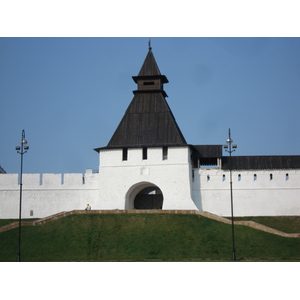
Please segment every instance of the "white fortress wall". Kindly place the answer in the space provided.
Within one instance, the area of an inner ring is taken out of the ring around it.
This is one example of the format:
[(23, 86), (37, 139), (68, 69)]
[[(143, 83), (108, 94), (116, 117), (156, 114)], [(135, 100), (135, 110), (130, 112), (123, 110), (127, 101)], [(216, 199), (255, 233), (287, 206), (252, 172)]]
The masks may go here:
[[(260, 171), (254, 170), (252, 171), (232, 171), (234, 214), (236, 216), (272, 216), (295, 215), (300, 215), (300, 170), (266, 170)], [(230, 172), (219, 169), (194, 169), (195, 175), (193, 186), (193, 196), (195, 201), (201, 204), (202, 210), (224, 216), (231, 216), (230, 189)]]
[[(132, 209), (135, 195), (145, 187), (155, 185), (161, 189), (164, 198), (163, 209), (197, 209), (225, 216), (231, 216), (230, 195), (230, 180), (229, 171), (225, 171), (219, 168), (203, 169), (191, 169), (190, 158), (190, 150), (186, 147), (168, 148), (168, 158), (163, 160), (161, 148), (149, 148), (147, 159), (142, 160), (142, 149), (128, 149), (128, 160), (122, 161), (122, 149), (110, 150), (101, 150), (100, 173), (94, 173), (88, 169), (85, 174), (23, 174), (22, 218), (42, 218), (63, 211), (68, 211), (76, 209), (84, 209), (88, 202), (95, 209)], [(260, 171), (255, 170), (251, 171), (232, 171), (234, 212), (234, 216), (269, 216), (300, 215), (300, 170), (268, 170)], [(20, 188), (18, 174), (0, 174), (0, 219), (11, 218), (17, 219), (19, 215)]]
[[(98, 197), (98, 173), (94, 174), (89, 169), (85, 174), (23, 174), (22, 179), (22, 218), (41, 218), (63, 211), (69, 211), (75, 209), (85, 209), (87, 202), (93, 207)], [(4, 219), (9, 218), (17, 219), (19, 215), (20, 189), (18, 174), (0, 174), (0, 218)]]

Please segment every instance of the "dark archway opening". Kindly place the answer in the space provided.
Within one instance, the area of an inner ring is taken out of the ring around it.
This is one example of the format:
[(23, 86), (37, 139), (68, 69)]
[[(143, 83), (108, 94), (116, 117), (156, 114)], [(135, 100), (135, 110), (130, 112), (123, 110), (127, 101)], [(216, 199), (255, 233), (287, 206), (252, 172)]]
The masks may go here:
[(161, 191), (158, 187), (147, 187), (140, 191), (136, 196), (134, 200), (134, 208), (137, 209), (162, 209), (163, 203), (163, 195)]

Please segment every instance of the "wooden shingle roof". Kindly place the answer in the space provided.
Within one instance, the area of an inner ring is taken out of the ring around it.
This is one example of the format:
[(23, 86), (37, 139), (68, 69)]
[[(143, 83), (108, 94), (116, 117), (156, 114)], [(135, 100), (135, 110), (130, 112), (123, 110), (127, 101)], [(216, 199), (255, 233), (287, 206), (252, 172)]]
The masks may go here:
[(192, 158), (218, 158), (222, 157), (222, 145), (191, 145), (192, 150), (193, 150), (192, 154)]
[[(138, 76), (133, 77), (134, 81), (138, 84), (138, 90), (134, 91), (134, 96), (122, 119), (108, 144), (105, 148), (131, 148), (167, 146), (179, 146), (186, 145), (186, 142), (166, 100), (165, 101), (166, 94), (163, 89), (163, 84), (168, 82), (167, 77), (161, 74), (150, 47), (149, 51), (142, 66)], [(97, 148), (97, 151), (104, 148)]]
[(160, 71), (157, 64), (152, 51), (150, 48), (149, 50), (142, 66), (139, 72), (138, 76), (152, 76), (161, 75)]
[[(300, 169), (300, 156), (232, 156), (231, 159), (232, 166), (232, 170), (270, 170), (291, 169)], [(230, 168), (229, 162), (229, 157), (222, 157), (222, 169), (227, 170)]]
[(148, 53), (140, 70), (138, 76), (133, 76), (132, 78), (137, 84), (139, 80), (147, 79), (158, 78), (160, 79), (162, 83), (168, 83), (168, 80), (165, 75), (161, 75), (161, 73), (159, 69), (151, 49), (149, 49)]
[(184, 145), (186, 142), (164, 97), (159, 93), (140, 93), (135, 95), (119, 125), (107, 146), (108, 147), (142, 147), (169, 146)]

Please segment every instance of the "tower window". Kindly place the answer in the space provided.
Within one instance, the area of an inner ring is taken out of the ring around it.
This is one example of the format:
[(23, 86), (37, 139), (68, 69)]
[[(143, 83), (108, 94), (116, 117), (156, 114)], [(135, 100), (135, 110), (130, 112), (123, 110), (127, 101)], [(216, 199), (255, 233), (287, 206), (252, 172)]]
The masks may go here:
[(241, 179), (241, 174), (238, 174), (238, 181), (242, 180)]
[(128, 157), (128, 148), (123, 148), (122, 156), (122, 160), (125, 161), (127, 161)]
[(162, 148), (163, 154), (163, 160), (167, 160), (168, 158), (168, 146), (167, 148), (166, 146)]
[(258, 175), (254, 174), (254, 180), (257, 180), (257, 176)]
[(143, 160), (147, 160), (147, 147), (143, 147)]
[(222, 177), (223, 181), (225, 181), (226, 177), (224, 173)]
[(207, 181), (211, 180), (210, 179), (210, 175), (207, 175)]
[(273, 180), (273, 174), (270, 174), (270, 180)]
[(154, 85), (154, 82), (143, 82), (143, 85), (149, 86), (150, 85)]
[(290, 179), (289, 178), (289, 174), (287, 172), (286, 174), (286, 180)]

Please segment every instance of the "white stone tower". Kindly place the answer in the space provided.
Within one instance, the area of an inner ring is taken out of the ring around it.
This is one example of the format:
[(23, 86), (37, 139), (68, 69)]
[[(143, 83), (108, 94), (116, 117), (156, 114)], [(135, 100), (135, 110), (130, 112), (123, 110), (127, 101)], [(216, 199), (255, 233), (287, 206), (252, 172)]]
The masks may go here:
[(120, 123), (107, 146), (95, 149), (100, 155), (99, 178), (99, 200), (96, 206), (102, 209), (197, 209), (193, 202), (191, 195), (191, 180), (192, 172), (190, 147), (186, 142), (179, 128), (166, 100), (167, 95), (163, 88), (164, 83), (168, 83), (168, 79), (161, 74), (154, 57), (150, 45), (149, 50), (138, 76), (134, 76), (133, 79), (137, 85), (137, 90), (133, 91), (134, 96)]

